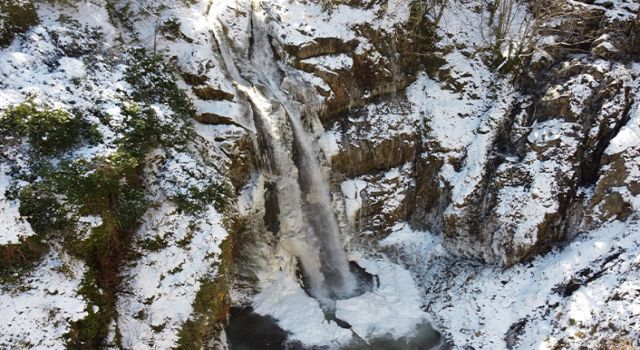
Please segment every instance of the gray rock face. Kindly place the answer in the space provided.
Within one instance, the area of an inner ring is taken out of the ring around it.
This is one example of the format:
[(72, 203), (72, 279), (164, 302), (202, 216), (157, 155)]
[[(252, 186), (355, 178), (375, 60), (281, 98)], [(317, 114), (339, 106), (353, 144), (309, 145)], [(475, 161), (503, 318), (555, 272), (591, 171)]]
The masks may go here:
[[(560, 45), (540, 44), (539, 50), (552, 52), (553, 63), (535, 66), (515, 84), (510, 94), (517, 98), (500, 98), (497, 94), (470, 98), (483, 101), (485, 107), (460, 115), (460, 123), (481, 122), (466, 133), (476, 135), (476, 140), (456, 146), (444, 136), (430, 130), (430, 124), (447, 123), (446, 115), (427, 116), (426, 128), (415, 117), (415, 109), (394, 112), (405, 117), (410, 129), (398, 131), (393, 123), (376, 131), (370, 113), (353, 111), (345, 118), (328, 125), (330, 129), (339, 131), (340, 149), (332, 159), (332, 168), (339, 176), (356, 177), (366, 174), (372, 179), (401, 164), (412, 163), (406, 175), (411, 181), (411, 191), (393, 215), (385, 219), (378, 201), (365, 200), (363, 210), (370, 217), (379, 216), (377, 227), (391, 226), (398, 220), (408, 220), (416, 227), (441, 232), (450, 251), (456, 255), (507, 266), (530, 259), (580, 232), (587, 223), (591, 227), (612, 218), (628, 218), (633, 208), (619, 192), (610, 193), (613, 187), (630, 185), (629, 172), (624, 170), (625, 156), (604, 154), (610, 142), (630, 120), (631, 109), (636, 100), (638, 78), (627, 61), (637, 39), (620, 36), (622, 28), (632, 28), (635, 22), (632, 17), (626, 20), (607, 20), (602, 10), (564, 5), (566, 10), (593, 20), (577, 21), (572, 17), (564, 24), (574, 29), (573, 34), (559, 34), (552, 29), (558, 25), (558, 17), (546, 18), (538, 35), (543, 36), (556, 33), (553, 42), (564, 42)], [(470, 95), (482, 90), (482, 86), (466, 84), (465, 79), (453, 79), (446, 65), (436, 77), (448, 77), (447, 85), (454, 91)], [(351, 80), (356, 68), (342, 70), (339, 80)], [(325, 51), (320, 40), (313, 48), (323, 53), (336, 45), (330, 41)], [(586, 38), (591, 38), (592, 51), (584, 49)], [(594, 217), (595, 206), (603, 206), (604, 210)], [(404, 85), (397, 85), (394, 96), (398, 96)], [(310, 66), (298, 66), (305, 71)], [(372, 229), (364, 225), (361, 230)]]

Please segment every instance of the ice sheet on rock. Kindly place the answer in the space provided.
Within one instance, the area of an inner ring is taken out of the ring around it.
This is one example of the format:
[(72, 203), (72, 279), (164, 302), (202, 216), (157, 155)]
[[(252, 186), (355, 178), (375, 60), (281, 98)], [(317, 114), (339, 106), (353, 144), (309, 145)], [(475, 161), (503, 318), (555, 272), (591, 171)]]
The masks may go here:
[(346, 208), (345, 209), (347, 217), (352, 223), (355, 221), (356, 215), (362, 206), (362, 198), (360, 193), (367, 186), (367, 182), (359, 179), (352, 179), (343, 181), (340, 185), (344, 200)]
[(268, 282), (254, 300), (253, 306), (256, 313), (263, 315), (269, 315), (277, 319), (280, 327), (291, 334), (290, 339), (299, 341), (308, 346), (328, 346), (334, 348), (341, 344), (347, 344), (353, 336), (349, 330), (339, 327), (335, 322), (326, 320), (323, 312), (317, 300), (307, 295), (291, 275), (283, 272), (277, 272)]
[(386, 335), (390, 335), (395, 338), (411, 335), (417, 325), (427, 320), (427, 314), (421, 309), (422, 298), (409, 271), (405, 270), (400, 266), (386, 261), (363, 258), (357, 260), (358, 264), (368, 272), (376, 276), (379, 284), (374, 290), (350, 299), (336, 301), (336, 317), (350, 324), (357, 335), (365, 339), (370, 339)]
[(338, 154), (339, 150), (339, 141), (338, 136), (335, 132), (330, 130), (321, 135), (318, 140), (318, 145), (324, 154), (326, 158), (330, 160), (334, 155)]

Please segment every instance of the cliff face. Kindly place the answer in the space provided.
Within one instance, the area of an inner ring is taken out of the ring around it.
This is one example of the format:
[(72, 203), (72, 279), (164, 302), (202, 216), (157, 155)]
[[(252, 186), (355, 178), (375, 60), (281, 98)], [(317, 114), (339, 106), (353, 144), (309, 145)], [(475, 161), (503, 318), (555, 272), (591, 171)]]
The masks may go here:
[[(552, 14), (539, 15), (532, 53), (525, 55), (517, 77), (493, 72), (482, 60), (484, 47), (481, 39), (465, 29), (465, 25), (476, 29), (480, 24), (452, 20), (440, 26), (438, 49), (446, 63), (438, 68), (435, 74), (421, 76), (407, 91), (407, 97), (397, 94), (327, 125), (340, 147), (332, 159), (332, 167), (335, 172), (348, 177), (380, 173), (407, 164), (403, 175), (411, 180), (404, 184), (410, 193), (396, 209), (403, 213), (381, 221), (392, 225), (397, 219), (409, 220), (415, 227), (443, 233), (448, 250), (457, 255), (509, 266), (531, 258), (583, 230), (583, 220), (603, 222), (605, 217), (594, 218), (589, 216), (595, 203), (589, 189), (596, 185), (606, 162), (605, 150), (621, 128), (629, 122), (637, 84), (631, 48), (636, 46), (635, 18), (632, 12), (614, 19), (605, 9), (575, 5), (562, 5), (561, 11), (591, 21), (578, 21)], [(630, 215), (621, 208), (632, 208), (624, 203), (609, 203), (612, 213), (605, 214), (606, 218)], [(456, 9), (453, 5), (445, 10), (445, 16), (469, 15), (464, 8)], [(376, 205), (372, 202), (364, 206), (369, 216), (376, 211)]]
[[(280, 292), (305, 297), (298, 285), (278, 275), (296, 261), (282, 246), (284, 227), (281, 187), (267, 176), (277, 154), (263, 135), (273, 133), (295, 162), (294, 135), (285, 107), (259, 85), (243, 86), (265, 67), (257, 60), (256, 33), (266, 35), (281, 78), (276, 87), (299, 111), (330, 184), (333, 204), (350, 257), (385, 279), (396, 273), (418, 306), (402, 314), (405, 321), (429, 319), (448, 345), (458, 348), (606, 348), (638, 345), (638, 235), (640, 198), (640, 7), (634, 1), (456, 1), (300, 2), (278, 1), (109, 1), (0, 3), (0, 134), (2, 138), (0, 222), (0, 303), (8, 312), (0, 318), (0, 345), (55, 348), (81, 346), (136, 348), (226, 348), (224, 328), (230, 304), (252, 305), (279, 320), (278, 324), (304, 345), (347, 344), (352, 334), (340, 328), (308, 336), (286, 312), (267, 308), (284, 301), (269, 287), (274, 280), (284, 285)], [(356, 323), (353, 329), (370, 342), (384, 330), (402, 336), (391, 321), (386, 327)], [(260, 122), (259, 112), (273, 114), (273, 124)], [(345, 303), (337, 314), (353, 317)]]

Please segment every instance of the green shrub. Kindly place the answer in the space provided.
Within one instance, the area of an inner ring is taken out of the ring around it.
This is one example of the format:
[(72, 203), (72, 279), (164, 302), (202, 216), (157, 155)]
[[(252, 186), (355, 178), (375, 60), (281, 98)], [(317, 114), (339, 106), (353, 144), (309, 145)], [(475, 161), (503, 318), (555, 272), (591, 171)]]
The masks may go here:
[[(141, 217), (147, 209), (148, 204), (138, 178), (138, 174), (141, 165), (136, 157), (131, 154), (121, 150), (106, 158), (100, 158), (90, 162), (85, 161), (63, 162), (55, 173), (51, 175), (61, 192), (65, 193), (70, 201), (80, 206), (80, 213), (86, 215), (100, 215), (103, 224), (94, 228), (88, 238), (73, 242), (69, 247), (70, 251), (84, 260), (89, 268), (80, 291), (90, 303), (87, 307), (88, 316), (72, 325), (72, 329), (68, 335), (68, 347), (73, 348), (83, 347), (94, 348), (102, 346), (108, 334), (110, 322), (116, 317), (115, 305), (117, 288), (120, 284), (120, 270), (123, 263), (131, 254), (130, 249), (131, 238), (138, 226)], [(100, 311), (95, 312), (91, 309), (93, 305), (98, 306)]]
[(228, 199), (230, 196), (230, 192), (228, 188), (222, 184), (212, 183), (202, 189), (195, 187), (188, 188), (188, 193), (173, 198), (179, 209), (186, 212), (193, 213), (201, 211), (209, 204), (213, 203), (215, 208), (219, 211), (223, 211)]
[(159, 29), (159, 33), (169, 40), (175, 41), (180, 38), (185, 38), (181, 30), (179, 19), (175, 17), (173, 17), (163, 22)]
[(81, 134), (82, 122), (78, 117), (59, 109), (50, 109), (36, 106), (33, 102), (26, 102), (21, 104), (8, 108), (0, 120), (0, 134), (5, 137), (9, 136), (18, 137), (26, 135), (34, 149), (38, 152), (45, 155), (53, 155), (69, 149), (78, 143)]
[(6, 46), (10, 44), (16, 35), (25, 32), (32, 26), (38, 24), (38, 17), (36, 9), (32, 1), (0, 0), (0, 47)]
[(63, 235), (72, 229), (73, 220), (69, 216), (69, 212), (57, 199), (48, 183), (44, 182), (36, 182), (28, 185), (21, 189), (18, 195), (20, 203), (19, 212), (30, 224), (36, 235), (21, 239), (21, 243), (5, 245), (0, 245), (0, 281), (11, 283), (19, 280), (22, 275), (33, 268), (49, 250), (49, 246), (46, 242), (48, 239)]
[(20, 205), (19, 210), (21, 216), (27, 219), (33, 230), (38, 234), (46, 236), (48, 232), (65, 230), (71, 226), (72, 220), (68, 218), (69, 212), (57, 199), (50, 184), (46, 182), (38, 182), (26, 186), (20, 191), (19, 196)]
[(107, 212), (115, 217), (119, 226), (126, 230), (134, 228), (138, 219), (147, 208), (147, 203), (144, 198), (144, 193), (139, 184), (138, 173), (141, 165), (136, 157), (126, 151), (119, 151), (106, 158), (98, 158), (91, 162), (83, 160), (69, 161), (62, 161), (58, 169), (47, 176), (55, 182), (57, 189), (65, 194), (69, 200), (80, 207), (80, 215), (98, 215)]
[[(49, 34), (59, 56), (80, 57), (97, 51), (104, 42), (104, 34), (100, 27), (95, 27), (83, 26), (80, 22), (65, 14), (61, 14), (58, 19), (57, 26), (47, 28)], [(75, 6), (69, 3), (65, 6)], [(64, 2), (72, 2), (66, 0)]]
[[(105, 340), (109, 333), (109, 327), (112, 321), (117, 315), (115, 308), (110, 299), (110, 295), (102, 288), (98, 280), (98, 276), (95, 268), (91, 268), (86, 273), (81, 287), (79, 291), (88, 301), (86, 308), (87, 316), (82, 319), (72, 323), (70, 331), (66, 335), (68, 349), (98, 349), (105, 348)], [(94, 310), (94, 306), (98, 306), (98, 311)]]
[(20, 243), (14, 244), (0, 245), (0, 284), (11, 284), (19, 281), (22, 275), (32, 269), (42, 258), (49, 251), (49, 246), (43, 241), (42, 237), (36, 235), (22, 239)]
[(199, 289), (192, 304), (193, 310), (193, 316), (183, 323), (178, 334), (179, 338), (175, 349), (185, 350), (194, 349), (201, 349), (204, 345), (204, 341), (215, 330), (220, 330), (224, 321), (226, 321), (230, 306), (230, 300), (229, 293), (234, 272), (234, 258), (233, 254), (234, 248), (234, 242), (232, 236), (228, 236), (220, 246), (222, 251), (220, 257), (220, 263), (216, 279), (203, 279)]
[(165, 122), (161, 121), (154, 109), (145, 104), (133, 102), (129, 102), (124, 104), (122, 111), (124, 118), (122, 129), (120, 131), (123, 136), (118, 142), (119, 146), (125, 151), (130, 153), (136, 157), (141, 159), (151, 150), (156, 147), (170, 147), (186, 143), (190, 130), (184, 122), (180, 121), (176, 122), (174, 121)]
[(165, 104), (171, 108), (179, 117), (184, 118), (193, 116), (195, 108), (184, 91), (177, 86), (178, 74), (173, 65), (167, 64), (161, 55), (153, 53), (148, 53), (144, 48), (138, 48), (130, 52), (132, 60), (130, 67), (126, 70), (126, 80), (134, 89), (132, 97), (140, 102), (152, 103), (156, 102)]

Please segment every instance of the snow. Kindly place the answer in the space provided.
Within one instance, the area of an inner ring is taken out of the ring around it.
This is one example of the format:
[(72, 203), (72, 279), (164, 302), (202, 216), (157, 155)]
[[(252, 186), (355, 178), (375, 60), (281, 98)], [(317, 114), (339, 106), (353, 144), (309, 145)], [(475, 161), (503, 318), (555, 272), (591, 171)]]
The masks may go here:
[(356, 334), (365, 339), (370, 339), (381, 336), (390, 335), (395, 338), (411, 335), (417, 325), (427, 320), (427, 314), (421, 309), (422, 298), (409, 271), (396, 264), (391, 264), (383, 260), (374, 260), (360, 257), (356, 262), (369, 273), (378, 276), (379, 286), (372, 291), (350, 299), (336, 301), (336, 317), (349, 323)]
[[(511, 86), (502, 81), (494, 82), (491, 74), (479, 59), (469, 59), (455, 50), (447, 56), (447, 64), (444, 68), (449, 69), (451, 75), (459, 80), (462, 86), (460, 89), (436, 81), (423, 74), (407, 90), (407, 97), (413, 108), (413, 114), (424, 116), (428, 130), (428, 136), (438, 143), (438, 152), (447, 155), (448, 163), (442, 167), (441, 176), (452, 185), (452, 205), (447, 210), (450, 214), (456, 210), (455, 206), (461, 206), (482, 178), (484, 167), (498, 127), (505, 118), (507, 109), (518, 97)], [(462, 169), (456, 170), (450, 161), (460, 157), (465, 157)], [(495, 84), (501, 93), (499, 96), (492, 95), (490, 86)]]
[(226, 230), (221, 226), (222, 216), (211, 206), (207, 207), (205, 213), (200, 218), (178, 213), (173, 205), (165, 203), (161, 207), (146, 214), (146, 220), (137, 235), (138, 246), (146, 240), (159, 240), (164, 242), (165, 247), (154, 251), (143, 250), (144, 255), (124, 272), (126, 282), (124, 290), (118, 297), (117, 308), (119, 316), (118, 326), (122, 336), (122, 342), (125, 347), (138, 349), (169, 348), (175, 346), (181, 326), (192, 315), (192, 303), (200, 287), (202, 278), (215, 278), (218, 269), (214, 267), (220, 252), (220, 244), (227, 235)]
[[(444, 331), (458, 347), (471, 346), (479, 348), (506, 349), (505, 334), (511, 325), (526, 317), (528, 324), (517, 348), (528, 349), (536, 348), (544, 349), (551, 348), (560, 339), (572, 342), (580, 339), (570, 338), (577, 331), (577, 327), (570, 327), (570, 323), (580, 323), (583, 330), (609, 322), (634, 334), (640, 334), (640, 325), (629, 322), (640, 317), (640, 303), (630, 292), (640, 281), (637, 273), (632, 272), (640, 254), (640, 244), (637, 240), (640, 226), (636, 221), (628, 223), (613, 222), (600, 229), (584, 235), (565, 247), (539, 257), (529, 264), (518, 265), (506, 270), (459, 261), (452, 265), (451, 258), (442, 245), (442, 239), (427, 232), (411, 231), (407, 226), (397, 225), (396, 232), (380, 243), (387, 248), (396, 247), (400, 260), (409, 266), (419, 286), (423, 287), (424, 302), (430, 306), (428, 311), (439, 330)], [(569, 297), (563, 299), (557, 288), (588, 267), (595, 271), (604, 266), (604, 276), (581, 287)], [(604, 258), (622, 250), (622, 255), (605, 265), (601, 265)], [(614, 301), (610, 298), (614, 295), (623, 295), (622, 300)]]
[(19, 200), (15, 199), (10, 199), (6, 197), (11, 185), (11, 177), (7, 174), (8, 170), (4, 165), (0, 164), (0, 245), (9, 244), (17, 244), (23, 238), (35, 235), (35, 234), (30, 225), (19, 213)]
[(80, 262), (56, 250), (47, 255), (41, 263), (26, 276), (20, 285), (12, 286), (3, 285), (0, 292), (0, 348), (21, 348), (27, 346), (33, 349), (66, 349), (66, 341), (64, 336), (69, 330), (70, 322), (76, 321), (86, 316), (85, 303), (78, 291), (86, 267)]
[(303, 80), (311, 84), (321, 91), (325, 93), (332, 93), (332, 91), (329, 85), (321, 78), (313, 74), (307, 72), (301, 71), (297, 72), (299, 73)]
[(279, 22), (272, 22), (273, 28), (280, 38), (287, 44), (299, 46), (316, 38), (323, 38), (330, 37), (339, 38), (347, 41), (355, 38), (355, 32), (351, 29), (359, 23), (363, 23), (372, 22), (374, 18), (374, 11), (361, 9), (342, 4), (337, 5), (330, 14), (323, 10), (321, 3), (310, 3), (294, 2), (292, 3), (287, 0), (278, 0), (271, 3), (269, 11), (272, 16), (279, 18)]
[(349, 56), (345, 54), (339, 54), (337, 55), (329, 55), (314, 57), (302, 60), (301, 63), (305, 64), (309, 64), (315, 66), (320, 66), (333, 71), (342, 69), (347, 70), (352, 68), (353, 63), (353, 59)]
[[(182, 325), (192, 314), (192, 303), (202, 280), (216, 277), (221, 242), (227, 234), (221, 225), (222, 215), (205, 203), (202, 213), (197, 215), (178, 214), (166, 197), (184, 194), (190, 188), (202, 189), (213, 181), (221, 182), (220, 170), (194, 156), (194, 148), (201, 147), (203, 153), (212, 152), (208, 160), (218, 161), (223, 153), (212, 140), (221, 133), (237, 136), (239, 128), (228, 126), (217, 127), (215, 133), (207, 126), (195, 127), (204, 134), (195, 138), (188, 151), (174, 151), (149, 155), (149, 163), (160, 161), (167, 176), (142, 178), (152, 199), (163, 199), (162, 204), (145, 215), (146, 223), (136, 237), (135, 248), (143, 252), (144, 258), (132, 261), (123, 270), (123, 294), (118, 296), (117, 306), (120, 317), (112, 322), (110, 338), (114, 340), (118, 329), (124, 343), (131, 347), (174, 346)], [(112, 20), (102, 2), (90, 1), (70, 5), (38, 3), (39, 24), (33, 27), (25, 36), (0, 52), (0, 110), (30, 98), (36, 103), (79, 113), (83, 119), (98, 129), (104, 140), (99, 145), (83, 145), (63, 156), (73, 159), (107, 156), (116, 149), (123, 121), (122, 108), (132, 89), (123, 77), (128, 66), (122, 64), (123, 52), (135, 41), (152, 32), (155, 20), (134, 14), (135, 25), (139, 32), (132, 33), (111, 25)], [(4, 291), (0, 297), (0, 305), (6, 312), (0, 326), (0, 348), (16, 348), (29, 342), (37, 348), (64, 348), (64, 340), (60, 338), (67, 331), (69, 322), (84, 317), (85, 300), (74, 293), (85, 270), (72, 268), (73, 278), (64, 274), (67, 265), (82, 265), (58, 253), (46, 258), (44, 264), (27, 275), (21, 284), (28, 292), (12, 291), (11, 298)], [(226, 91), (235, 91), (217, 63), (211, 64), (214, 50), (209, 33), (210, 27), (204, 14), (205, 0), (191, 6), (172, 6), (165, 11), (167, 20), (173, 14), (183, 19), (179, 27), (195, 39), (192, 47), (181, 42), (168, 43), (162, 39), (158, 41), (158, 52), (168, 49), (177, 56), (179, 64), (198, 74), (201, 67), (213, 67), (207, 74), (208, 84)], [(20, 238), (34, 234), (27, 223), (19, 217), (19, 201), (6, 199), (6, 190), (17, 182), (16, 178), (29, 173), (28, 153), (14, 147), (7, 150), (0, 173), (0, 244), (17, 243)], [(77, 229), (78, 236), (82, 237), (103, 222), (98, 216), (81, 216)], [(230, 103), (201, 103), (201, 111), (213, 110), (234, 115), (245, 111)], [(155, 251), (144, 251), (147, 237), (164, 241), (168, 245)], [(151, 105), (164, 123), (172, 113), (165, 105)], [(75, 43), (91, 53), (66, 52), (66, 47)], [(99, 40), (91, 37), (87, 26), (103, 34)], [(49, 293), (40, 289), (50, 284), (60, 290)], [(18, 175), (7, 172), (10, 165), (18, 168)], [(152, 327), (166, 325), (157, 333)], [(61, 15), (68, 16), (72, 21), (63, 21)], [(145, 319), (137, 319), (141, 312), (145, 314)], [(61, 272), (47, 270), (49, 265)], [(223, 169), (225, 164), (215, 164)]]
[(299, 341), (306, 346), (325, 346), (332, 350), (348, 344), (352, 341), (352, 332), (366, 340), (389, 335), (394, 337), (411, 336), (416, 326), (428, 320), (428, 315), (421, 309), (422, 299), (419, 291), (410, 273), (400, 266), (381, 259), (370, 258), (354, 251), (351, 257), (368, 272), (378, 276), (379, 285), (372, 291), (352, 298), (335, 301), (335, 314), (337, 318), (347, 322), (353, 327), (349, 330), (339, 327), (335, 322), (326, 320), (318, 300), (307, 295), (289, 271), (277, 271), (268, 278), (252, 302), (255, 313), (274, 317), (281, 328), (290, 333), (290, 339)]
[(630, 117), (629, 121), (621, 129), (615, 137), (611, 141), (605, 152), (610, 155), (620, 153), (633, 147), (640, 147), (640, 101), (637, 101), (631, 109), (629, 113)]
[(538, 146), (544, 146), (551, 142), (559, 140), (563, 135), (563, 129), (571, 128), (571, 123), (566, 123), (562, 120), (558, 119), (552, 119), (539, 123), (537, 120), (532, 127), (530, 134), (526, 137), (529, 142)]
[(551, 62), (553, 61), (553, 57), (548, 53), (544, 50), (540, 49), (538, 49), (533, 52), (531, 60), (531, 63), (546, 62)]
[(345, 208), (347, 217), (351, 223), (355, 222), (356, 216), (362, 205), (362, 198), (360, 194), (363, 189), (367, 186), (367, 182), (359, 179), (351, 179), (349, 180), (343, 181), (340, 185), (344, 200), (346, 208)]
[[(82, 3), (75, 9), (62, 9), (41, 4), (38, 10), (41, 23), (33, 28), (23, 41), (18, 41), (0, 52), (0, 110), (12, 105), (23, 102), (28, 98), (34, 102), (70, 112), (74, 110), (81, 112), (84, 118), (96, 126), (105, 139), (105, 143), (94, 149), (85, 148), (77, 151), (76, 155), (90, 158), (104, 152), (108, 153), (111, 144), (116, 136), (113, 130), (100, 123), (100, 119), (93, 113), (85, 113), (103, 109), (114, 111), (112, 126), (116, 127), (121, 114), (114, 107), (126, 98), (126, 94), (130, 89), (123, 76), (126, 66), (113, 64), (100, 55), (92, 56), (92, 65), (86, 66), (83, 60), (86, 56), (75, 58), (65, 56), (61, 49), (52, 44), (54, 37), (63, 37), (69, 32), (76, 32), (80, 29), (70, 22), (62, 23), (58, 21), (61, 15), (69, 16), (80, 23), (94, 27), (105, 35), (98, 45), (101, 50), (110, 47), (114, 29), (108, 21), (108, 16), (105, 9), (91, 3)], [(88, 39), (83, 37), (76, 42), (81, 47), (88, 45)]]
[(278, 325), (291, 334), (291, 339), (297, 340), (308, 346), (328, 346), (348, 343), (352, 336), (350, 331), (340, 327), (333, 321), (327, 321), (317, 300), (307, 295), (291, 275), (279, 271), (269, 282), (254, 299), (253, 306), (256, 313), (263, 315), (269, 315), (278, 320)]
[(640, 6), (637, 1), (631, 0), (596, 0), (592, 3), (596, 5), (605, 11), (605, 18), (609, 21), (613, 22), (618, 21), (625, 21), (632, 20), (636, 16)]
[[(612, 333), (602, 328), (608, 325), (625, 331), (636, 344), (639, 340), (639, 224), (640, 196), (632, 190), (631, 182), (640, 180), (637, 151), (640, 147), (640, 108), (636, 96), (628, 120), (607, 146), (604, 158), (624, 158), (627, 184), (610, 188), (634, 207), (629, 223), (610, 222), (531, 262), (505, 270), (452, 258), (446, 250), (443, 237), (412, 229), (403, 221), (391, 227), (391, 234), (376, 244), (381, 251), (370, 256), (354, 250), (351, 254), (361, 266), (378, 276), (381, 285), (372, 292), (336, 303), (336, 315), (351, 324), (355, 333), (367, 339), (386, 334), (399, 337), (411, 332), (415, 325), (429, 318), (459, 347), (502, 349), (508, 327), (524, 318), (528, 321), (517, 348), (551, 348), (564, 341), (570, 349), (580, 346), (578, 332)], [(490, 42), (480, 14), (480, 2), (448, 2), (438, 32), (446, 63), (433, 78), (421, 73), (407, 91), (407, 105), (379, 102), (365, 106), (363, 116), (350, 115), (319, 138), (318, 145), (328, 159), (358, 137), (375, 145), (390, 139), (417, 135), (425, 121), (429, 154), (446, 162), (437, 175), (443, 187), (450, 189), (452, 202), (444, 215), (457, 215), (483, 179), (498, 128), (502, 127), (509, 107), (522, 101), (509, 85), (489, 71), (475, 51)], [(192, 302), (202, 279), (216, 278), (220, 243), (226, 236), (221, 214), (208, 204), (200, 214), (179, 213), (167, 198), (223, 181), (227, 158), (222, 154), (247, 132), (238, 126), (194, 124), (198, 136), (193, 146), (210, 151), (211, 164), (184, 150), (149, 156), (160, 163), (148, 185), (153, 197), (164, 201), (148, 213), (133, 246), (143, 255), (123, 270), (125, 281), (118, 303), (119, 318), (111, 324), (113, 340), (118, 328), (124, 346), (135, 348), (174, 347), (182, 324), (192, 315)], [(0, 53), (0, 110), (29, 98), (52, 107), (86, 112), (83, 118), (97, 126), (106, 141), (98, 146), (81, 147), (67, 156), (87, 158), (109, 155), (119, 136), (116, 131), (122, 121), (121, 101), (131, 88), (122, 79), (126, 67), (109, 59), (130, 42), (151, 44), (156, 20), (135, 14), (135, 34), (114, 27), (102, 1), (84, 1), (71, 6), (41, 3), (38, 12), (42, 22)], [(374, 30), (392, 32), (394, 27), (409, 20), (409, 1), (373, 2), (369, 8), (340, 4), (279, 0), (255, 3), (200, 0), (184, 5), (163, 1), (150, 5), (170, 4), (159, 13), (159, 20), (178, 18), (180, 31), (190, 40), (158, 38), (158, 52), (169, 52), (180, 69), (206, 78), (204, 85), (235, 95), (233, 101), (194, 101), (199, 113), (214, 113), (241, 123), (250, 115), (235, 82), (228, 77), (211, 33), (220, 20), (237, 55), (248, 53), (252, 20), (264, 20), (283, 45), (312, 46), (316, 38), (336, 38), (345, 43), (357, 42), (357, 55), (374, 47), (359, 35), (359, 26), (371, 25)], [(526, 248), (538, 240), (536, 227), (558, 209), (563, 180), (575, 175), (570, 166), (578, 148), (573, 134), (579, 125), (560, 119), (528, 123), (522, 136), (529, 142), (520, 158), (502, 163), (494, 176), (508, 183), (497, 192), (496, 216), (501, 225), (491, 247), (498, 256), (504, 241)], [(86, 303), (77, 293), (84, 270), (83, 264), (54, 249), (17, 286), (3, 285), (0, 294), (0, 347), (62, 348), (69, 323), (85, 316)], [(277, 317), (279, 325), (304, 344), (333, 347), (352, 341), (352, 332), (325, 320), (320, 304), (302, 290), (292, 271), (272, 272), (253, 301), (256, 312)], [(365, 198), (383, 201), (382, 215), (390, 214), (401, 206), (412, 183), (411, 162), (387, 170), (350, 179), (338, 178), (348, 220), (354, 223)], [(8, 190), (18, 182), (4, 163), (0, 169), (0, 245), (16, 243), (34, 233), (19, 213), (19, 201), (8, 197)], [(603, 79), (584, 73), (550, 90), (549, 97), (570, 97), (572, 114), (580, 114)], [(96, 57), (68, 57), (61, 46), (71, 44), (73, 32), (96, 26), (103, 34)], [(632, 0), (596, 0), (589, 4), (570, 2), (578, 6), (595, 6), (604, 10), (606, 22), (635, 19), (639, 4)], [(264, 177), (253, 173), (251, 181), (241, 192), (237, 203), (241, 214), (259, 213), (263, 203)], [(346, 70), (354, 68), (349, 52), (307, 58), (301, 62), (330, 70)], [(557, 290), (572, 279), (580, 279), (586, 268), (604, 273), (564, 297)], [(505, 42), (518, 42), (526, 13), (519, 6)], [(309, 72), (298, 74), (326, 95), (333, 93), (325, 81)], [(8, 162), (25, 171), (25, 153), (13, 148), (7, 155)], [(82, 216), (79, 225), (84, 232), (103, 223), (100, 216)], [(589, 67), (603, 76), (612, 69), (612, 63), (600, 59)], [(618, 75), (640, 70), (637, 62), (614, 67)], [(266, 9), (267, 18), (251, 18), (252, 4)], [(58, 21), (61, 13), (79, 21), (81, 29)], [(555, 44), (561, 37), (547, 36), (536, 41), (542, 46)], [(538, 49), (532, 58), (533, 62), (552, 58), (547, 52)], [(602, 114), (620, 104), (617, 98), (604, 103)], [(162, 244), (160, 249), (147, 248), (150, 239)], [(161, 117), (169, 115), (165, 107), (154, 106)], [(370, 54), (372, 61), (384, 60), (377, 51)], [(598, 48), (617, 49), (605, 40)], [(547, 153), (558, 142), (560, 154)], [(631, 86), (631, 95), (638, 94), (637, 86)], [(604, 259), (619, 253), (611, 262)], [(182, 80), (179, 86), (191, 90)]]
[(339, 150), (339, 144), (338, 146), (339, 141), (338, 136), (336, 132), (330, 130), (321, 135), (318, 140), (318, 145), (326, 157), (330, 160), (334, 156), (338, 154)]
[(410, 106), (405, 103), (395, 103), (381, 102), (366, 105), (363, 109), (356, 114), (349, 115), (347, 120), (335, 124), (330, 131), (339, 141), (339, 146), (344, 147), (347, 145), (357, 147), (362, 147), (358, 144), (367, 143), (374, 148), (378, 145), (393, 139), (408, 140), (407, 142), (411, 142), (423, 121), (423, 115), (418, 112), (411, 114)]
[(85, 66), (83, 62), (74, 58), (64, 57), (59, 60), (59, 69), (67, 74), (71, 78), (81, 78), (86, 75), (86, 71)]
[(99, 227), (102, 223), (103, 222), (101, 217), (97, 216), (83, 216), (78, 219), (78, 222), (86, 224), (91, 228)]
[(237, 200), (238, 211), (240, 215), (247, 216), (251, 214), (255, 210), (261, 210), (258, 208), (264, 208), (264, 190), (265, 180), (263, 174), (253, 173), (251, 178), (241, 190)]

